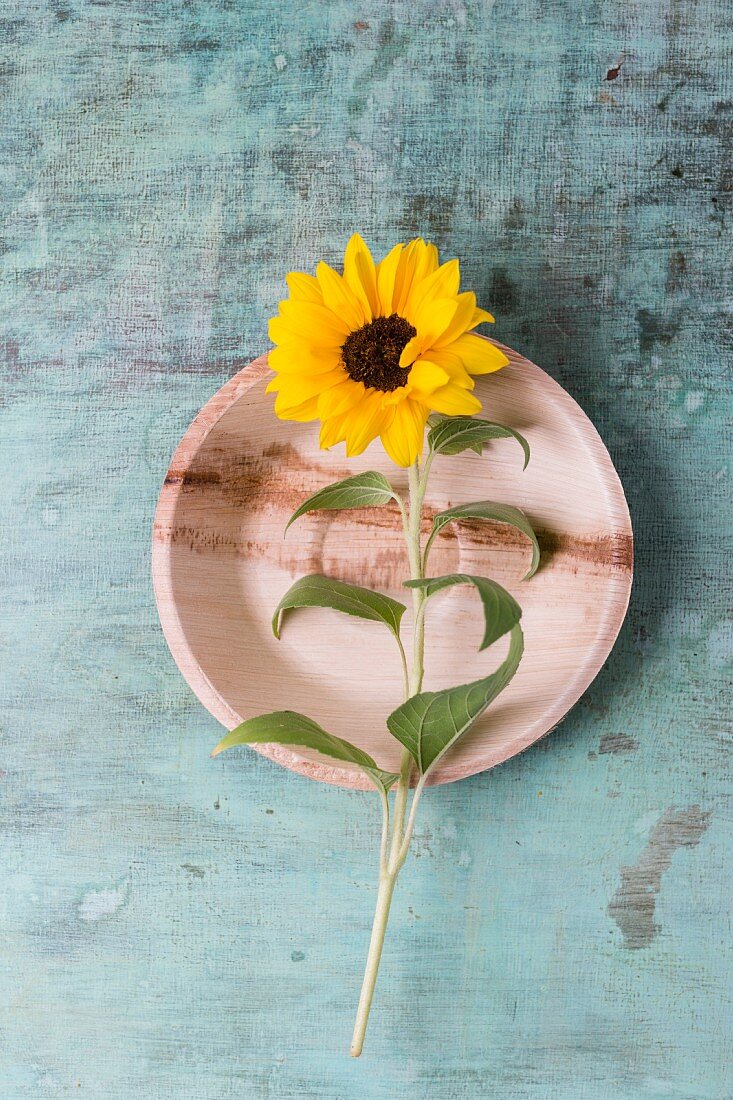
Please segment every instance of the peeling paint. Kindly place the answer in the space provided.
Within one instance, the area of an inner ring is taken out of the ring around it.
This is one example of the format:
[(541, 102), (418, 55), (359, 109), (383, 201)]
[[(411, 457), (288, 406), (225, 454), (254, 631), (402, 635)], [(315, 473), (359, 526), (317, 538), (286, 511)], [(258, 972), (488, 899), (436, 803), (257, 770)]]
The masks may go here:
[(661, 888), (663, 875), (670, 867), (674, 853), (679, 849), (696, 847), (708, 827), (711, 815), (697, 804), (681, 811), (672, 807), (658, 820), (636, 864), (630, 867), (620, 867), (621, 884), (608, 905), (607, 912), (622, 932), (624, 948), (635, 950), (648, 947), (660, 931), (660, 926), (654, 922), (656, 898)]
[(639, 744), (637, 740), (625, 734), (607, 734), (602, 737), (599, 746), (598, 753), (601, 755), (606, 754), (619, 755), (623, 755), (635, 752), (638, 748)]
[(205, 872), (203, 868), (190, 863), (184, 863), (180, 865), (192, 878), (203, 879), (205, 876)]
[(123, 905), (127, 899), (129, 888), (129, 880), (125, 879), (118, 886), (90, 890), (85, 893), (78, 904), (77, 913), (80, 920), (88, 922), (94, 922), (115, 914)]

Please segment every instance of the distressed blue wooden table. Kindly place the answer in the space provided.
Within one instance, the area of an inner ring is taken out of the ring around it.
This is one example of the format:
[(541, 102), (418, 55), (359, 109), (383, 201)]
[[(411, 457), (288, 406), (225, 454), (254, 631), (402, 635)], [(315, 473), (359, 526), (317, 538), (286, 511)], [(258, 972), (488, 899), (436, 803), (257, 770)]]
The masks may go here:
[[(137, 0), (0, 0), (2, 115), (2, 563), (2, 918), (0, 1095), (8, 1100), (53, 1096), (159, 1100), (418, 1098), (730, 1098), (731, 951), (730, 698), (730, 315), (731, 9), (726, 0), (496, 0), (437, 3), (142, 3)], [(587, 410), (607, 442), (628, 492), (637, 535), (637, 578), (629, 618), (612, 657), (584, 701), (548, 740), (494, 772), (430, 792), (396, 902), (366, 1054), (359, 1063), (346, 1056), (373, 901), (378, 820), (368, 796), (314, 785), (250, 753), (211, 762), (219, 731), (182, 682), (159, 631), (148, 573), (153, 504), (173, 448), (197, 408), (244, 361), (263, 351), (286, 270), (337, 255), (356, 226), (378, 250), (418, 232), (464, 260), (465, 281), (497, 315), (496, 335), (549, 370)]]

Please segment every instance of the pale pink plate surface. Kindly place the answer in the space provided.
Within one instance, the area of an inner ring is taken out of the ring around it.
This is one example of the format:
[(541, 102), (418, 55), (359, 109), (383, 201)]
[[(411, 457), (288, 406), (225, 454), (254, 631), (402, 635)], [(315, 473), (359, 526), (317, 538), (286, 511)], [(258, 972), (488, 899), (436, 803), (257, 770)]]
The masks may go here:
[[(250, 716), (277, 709), (295, 709), (370, 752), (384, 769), (397, 770), (400, 748), (387, 731), (384, 719), (401, 701), (401, 672), (394, 640), (384, 627), (325, 610), (291, 612), (278, 643), (270, 631), (270, 617), (280, 597), (297, 577), (314, 571), (379, 589), (410, 605), (409, 592), (400, 586), (408, 573), (397, 510), (392, 507), (308, 515), (297, 522), (283, 539), (284, 525), (301, 500), (326, 484), (366, 469), (380, 469), (399, 489), (406, 489), (406, 472), (393, 467), (376, 441), (359, 459), (345, 460), (342, 446), (326, 453), (317, 449), (318, 425), (279, 422), (265, 391), (268, 365), (264, 356), (245, 367), (202, 408), (177, 449), (159, 499), (154, 529), (153, 576), (161, 624), (177, 665), (202, 703), (228, 729)], [(622, 487), (608, 454), (593, 425), (569, 395), (541, 369), (507, 348), (511, 364), (501, 371), (476, 380), (486, 417), (518, 429), (529, 439), (533, 458), (524, 473), (520, 448), (512, 439), (493, 442), (481, 457), (472, 453), (435, 459), (427, 499), (429, 512), (484, 498), (514, 504), (528, 513), (544, 549), (540, 570), (530, 582), (520, 582), (531, 556), (527, 541), (507, 527), (491, 524), (450, 525), (433, 546), (430, 575), (459, 571), (491, 576), (506, 586), (522, 605), (526, 651), (515, 679), (471, 731), (439, 764), (432, 782), (447, 783), (491, 767), (522, 751), (556, 725), (589, 686), (608, 656), (626, 613), (632, 578), (632, 529)], [(484, 619), (475, 591), (459, 587), (434, 596), (427, 609), (426, 690), (484, 677), (504, 657), (506, 640), (478, 654)], [(369, 786), (359, 771), (333, 767), (313, 752), (262, 746), (264, 755), (311, 778), (354, 788)], [(409, 642), (410, 611), (403, 621), (405, 642)]]

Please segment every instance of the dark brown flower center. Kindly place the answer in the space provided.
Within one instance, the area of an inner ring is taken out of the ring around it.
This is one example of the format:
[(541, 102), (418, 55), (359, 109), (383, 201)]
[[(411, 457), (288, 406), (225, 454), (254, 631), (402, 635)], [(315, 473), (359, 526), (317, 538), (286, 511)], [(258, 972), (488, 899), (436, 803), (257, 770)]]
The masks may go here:
[(405, 384), (408, 372), (399, 365), (400, 356), (407, 343), (417, 334), (417, 330), (403, 317), (395, 313), (387, 317), (379, 317), (348, 335), (341, 349), (344, 366), (352, 380), (383, 392), (390, 392)]

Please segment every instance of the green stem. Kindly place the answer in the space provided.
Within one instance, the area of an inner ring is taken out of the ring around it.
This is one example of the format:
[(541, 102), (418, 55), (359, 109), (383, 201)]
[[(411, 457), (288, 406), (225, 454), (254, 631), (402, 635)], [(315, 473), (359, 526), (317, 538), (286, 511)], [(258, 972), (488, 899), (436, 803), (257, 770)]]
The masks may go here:
[(401, 869), (407, 855), (414, 827), (417, 809), (424, 786), (425, 777), (421, 776), (415, 789), (408, 819), (404, 831), (402, 842), (397, 856), (396, 867), (396, 873)]
[(366, 966), (357, 1012), (350, 1052), (352, 1057), (359, 1057), (362, 1052), (368, 1019), (374, 992), (388, 920), (391, 901), (396, 879), (396, 874), (381, 874)]
[(410, 694), (410, 676), (408, 668), (407, 659), (401, 637), (397, 633), (396, 638), (399, 649), (401, 660), (403, 676), (403, 687), (406, 700)]
[[(408, 551), (411, 579), (421, 579), (423, 575), (421, 547), (421, 531), (422, 509), (427, 483), (425, 476), (421, 477), (417, 462), (409, 469), (410, 507), (408, 521)], [(423, 590), (416, 588), (412, 590), (413, 606), (413, 664), (410, 685), (410, 695), (417, 694), (421, 689), (424, 672), (424, 620), (421, 610), (425, 597)]]
[[(359, 1057), (362, 1050), (377, 978), (395, 883), (408, 851), (414, 825), (416, 809), (423, 789), (423, 779), (418, 780), (406, 825), (405, 820), (412, 770), (412, 756), (405, 748), (401, 757), (399, 779), (395, 789), (395, 798), (390, 837), (389, 832), (389, 806), (387, 796), (383, 798), (383, 827), (380, 854), (380, 878), (371, 936), (350, 1051), (352, 1057)], [(421, 469), (418, 460), (409, 470), (409, 510), (399, 501), (408, 553), (411, 579), (421, 579), (423, 575), (421, 536), (422, 511), (432, 456), (430, 452)], [(407, 664), (401, 644), (406, 700), (421, 691), (424, 672), (424, 591), (413, 588), (413, 635), (412, 668), (408, 676)]]
[(395, 799), (389, 855), (388, 871), (392, 871), (398, 855), (402, 839), (412, 766), (412, 757), (406, 749), (402, 753), (400, 764), (400, 770), (399, 779), (395, 789)]
[(389, 837), (390, 813), (387, 793), (382, 786), (379, 791), (382, 804), (383, 814), (383, 821), (380, 848), (380, 875), (386, 872), (387, 868), (387, 857)]

